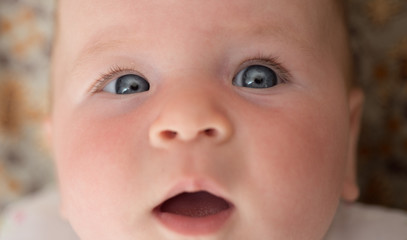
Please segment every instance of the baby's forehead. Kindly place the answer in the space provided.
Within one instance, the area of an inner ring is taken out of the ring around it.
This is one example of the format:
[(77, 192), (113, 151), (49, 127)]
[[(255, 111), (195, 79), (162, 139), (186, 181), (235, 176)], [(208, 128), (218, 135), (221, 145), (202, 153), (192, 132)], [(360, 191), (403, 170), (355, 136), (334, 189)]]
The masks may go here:
[(158, 0), (99, 0), (97, 4), (89, 0), (60, 0), (58, 11), (58, 28), (62, 34), (61, 39), (68, 39), (72, 43), (77, 40), (88, 38), (96, 34), (108, 36), (115, 27), (119, 31), (128, 31), (135, 35), (148, 34), (154, 34), (158, 37), (161, 31), (168, 29), (175, 28), (179, 25), (185, 27), (186, 31), (192, 32), (201, 30), (203, 31), (224, 33), (228, 31), (235, 33), (239, 31), (249, 34), (274, 31), (275, 36), (285, 32), (284, 38), (298, 39), (300, 41), (317, 41), (321, 39), (325, 31), (333, 28), (332, 24), (337, 23), (338, 11), (336, 0), (248, 0), (236, 0), (232, 1), (222, 0), (180, 0), (176, 1)]
[[(78, 60), (90, 50), (105, 50), (111, 47), (115, 47), (122, 43), (143, 49), (143, 44), (151, 45), (155, 44), (168, 45), (168, 49), (172, 48), (171, 40), (178, 39), (192, 41), (196, 38), (208, 36), (208, 43), (214, 42), (218, 36), (222, 36), (222, 41), (229, 39), (233, 41), (237, 38), (258, 38), (271, 39), (270, 44), (274, 42), (283, 42), (294, 47), (305, 49), (311, 52), (316, 48), (322, 49), (341, 42), (342, 21), (338, 21), (340, 15), (336, 0), (237, 0), (231, 1), (225, 0), (99, 0), (97, 4), (90, 0), (60, 0), (58, 8), (58, 31), (55, 45), (57, 50), (54, 57), (61, 58), (56, 63), (66, 69), (73, 65), (78, 65)], [(334, 28), (336, 32), (332, 34)]]
[[(183, 20), (188, 17), (189, 22), (199, 23), (196, 27), (204, 25), (208, 23), (215, 23), (227, 25), (237, 24), (243, 26), (249, 25), (253, 26), (258, 25), (264, 25), (275, 26), (279, 24), (288, 24), (293, 21), (300, 28), (307, 28), (325, 25), (335, 21), (326, 21), (338, 16), (338, 7), (337, 0), (283, 0), (236, 0), (232, 1), (224, 0), (180, 0), (176, 1), (158, 0), (151, 1), (147, 0), (99, 0), (97, 4), (90, 0), (59, 0), (59, 17), (63, 25), (73, 25), (77, 27), (84, 27), (91, 24), (93, 28), (97, 28), (102, 25), (107, 25), (112, 19), (119, 20), (123, 20), (122, 24), (139, 26), (154, 23), (154, 19), (159, 19), (164, 27), (175, 19)], [(164, 19), (169, 21), (162, 21)]]

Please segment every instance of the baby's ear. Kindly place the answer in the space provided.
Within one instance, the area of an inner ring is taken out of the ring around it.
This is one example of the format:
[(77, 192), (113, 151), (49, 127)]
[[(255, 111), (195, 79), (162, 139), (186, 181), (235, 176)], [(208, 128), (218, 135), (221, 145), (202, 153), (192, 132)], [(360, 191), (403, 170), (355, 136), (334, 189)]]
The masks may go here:
[(345, 179), (342, 191), (342, 198), (344, 201), (351, 202), (355, 201), (359, 196), (359, 189), (357, 184), (356, 173), (357, 150), (359, 134), (363, 108), (364, 96), (363, 91), (358, 88), (350, 90), (349, 97), (349, 106), (350, 120), (349, 138), (348, 157), (347, 162)]

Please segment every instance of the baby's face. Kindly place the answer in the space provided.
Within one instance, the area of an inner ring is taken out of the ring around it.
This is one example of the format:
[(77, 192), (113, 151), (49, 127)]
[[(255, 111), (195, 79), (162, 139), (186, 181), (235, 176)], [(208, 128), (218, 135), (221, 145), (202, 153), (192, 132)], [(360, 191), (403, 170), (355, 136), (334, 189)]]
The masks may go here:
[(321, 239), (329, 226), (341, 196), (349, 200), (356, 196), (352, 167), (360, 97), (346, 89), (345, 79), (347, 75), (345, 37), (338, 12), (331, 0), (240, 0), (230, 1), (208, 0), (97, 0), (61, 0), (59, 11), (59, 31), (53, 62), (54, 104), (51, 118), (54, 148), (62, 195), (62, 210), (83, 240), (186, 239)]

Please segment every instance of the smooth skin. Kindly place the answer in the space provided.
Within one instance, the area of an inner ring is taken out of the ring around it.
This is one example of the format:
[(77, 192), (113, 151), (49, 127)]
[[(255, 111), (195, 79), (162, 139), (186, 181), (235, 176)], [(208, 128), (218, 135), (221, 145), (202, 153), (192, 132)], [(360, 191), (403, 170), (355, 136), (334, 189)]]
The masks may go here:
[[(83, 240), (100, 240), (209, 239), (213, 240), (282, 239), (314, 240), (322, 239), (330, 225), (340, 200), (354, 201), (358, 194), (355, 178), (354, 162), (362, 100), (362, 92), (348, 87), (349, 69), (349, 54), (346, 34), (341, 13), (335, 1), (319, 0), (137, 0), (59, 0), (57, 32), (53, 55), (53, 105), (50, 119), (51, 139), (57, 166), (62, 198), (62, 212)], [(153, 209), (175, 192), (200, 190), (214, 192), (233, 203), (233, 213), (220, 230), (208, 234), (196, 235), (181, 234), (163, 226), (152, 213)], [(271, 67), (279, 78), (278, 84), (269, 88), (255, 89), (233, 85), (233, 79), (241, 70), (254, 64)], [(139, 93), (120, 95), (105, 91), (108, 84), (127, 74), (138, 74), (148, 81), (151, 89)], [(112, 69), (116, 71), (100, 81), (100, 76), (109, 73)], [(277, 61), (285, 71), (273, 64)]]

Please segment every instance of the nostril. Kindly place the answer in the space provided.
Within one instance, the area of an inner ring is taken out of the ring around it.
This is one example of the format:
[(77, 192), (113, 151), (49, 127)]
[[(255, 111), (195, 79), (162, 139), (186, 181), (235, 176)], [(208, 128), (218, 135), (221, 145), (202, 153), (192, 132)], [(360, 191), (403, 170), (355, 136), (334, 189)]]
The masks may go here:
[(163, 139), (169, 140), (173, 139), (177, 136), (177, 132), (168, 130), (164, 130), (166, 131), (162, 131), (160, 134)]
[(204, 132), (205, 135), (210, 137), (214, 137), (218, 134), (217, 133), (216, 129), (210, 128), (209, 129), (205, 129)]

